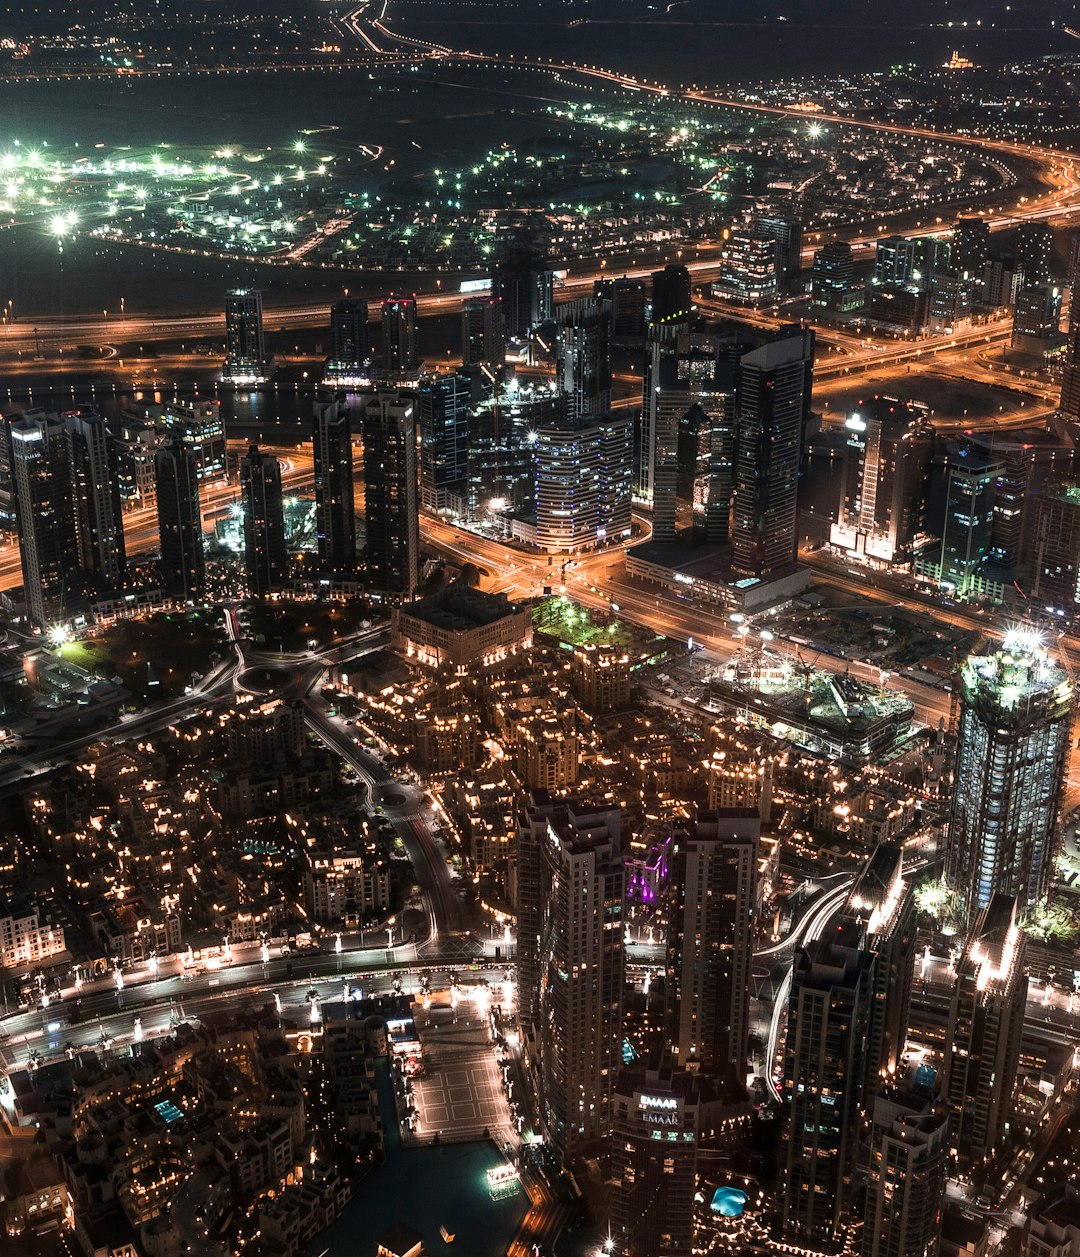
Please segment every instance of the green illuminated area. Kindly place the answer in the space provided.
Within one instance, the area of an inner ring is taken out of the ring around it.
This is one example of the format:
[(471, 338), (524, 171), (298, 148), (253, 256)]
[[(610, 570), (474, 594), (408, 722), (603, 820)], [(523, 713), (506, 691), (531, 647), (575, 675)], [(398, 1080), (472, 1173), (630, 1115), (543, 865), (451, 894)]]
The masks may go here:
[(272, 255), (296, 250), (303, 238), (315, 231), (314, 212), (330, 192), (332, 156), (310, 152), (306, 140), (293, 141), (287, 148), (250, 150), (238, 147), (191, 148), (161, 144), (149, 149), (97, 147), (92, 154), (12, 141), (0, 144), (0, 216), (38, 228), (61, 239), (78, 235), (215, 252)]
[(632, 633), (619, 620), (609, 617), (602, 617), (562, 595), (541, 600), (533, 609), (533, 629), (571, 647), (606, 644), (617, 645), (627, 648), (632, 645)]

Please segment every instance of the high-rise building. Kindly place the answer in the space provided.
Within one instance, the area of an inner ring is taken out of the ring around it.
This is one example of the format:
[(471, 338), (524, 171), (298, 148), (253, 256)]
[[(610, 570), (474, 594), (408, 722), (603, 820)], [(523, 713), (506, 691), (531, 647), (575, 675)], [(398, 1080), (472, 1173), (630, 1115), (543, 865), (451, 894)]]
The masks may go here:
[(1017, 291), (1010, 342), (1012, 348), (1023, 353), (1039, 356), (1059, 347), (1061, 342), (1060, 324), (1061, 320), (1062, 292), (1058, 286), (1045, 283), (1034, 285), (1025, 284)]
[(369, 354), (367, 329), (369, 314), (367, 302), (357, 298), (342, 298), (332, 304), (330, 314), (330, 354), (327, 366), (330, 374), (348, 377), (359, 377), (364, 370)]
[(257, 289), (237, 289), (227, 292), (225, 299), (226, 356), (223, 372), (223, 380), (241, 383), (253, 383), (263, 380), (266, 374), (266, 357), (263, 324), (262, 292)]
[(1074, 1183), (1064, 1183), (1048, 1189), (1028, 1205), (1026, 1211), (1027, 1217), (1021, 1251), (1022, 1257), (1080, 1257), (1080, 1188)]
[(692, 320), (693, 312), (692, 289), (690, 272), (684, 265), (670, 264), (663, 269), (652, 273), (651, 282), (651, 300), (649, 323), (655, 326), (681, 324), (688, 328)]
[(317, 538), (320, 566), (324, 572), (349, 573), (355, 569), (357, 559), (353, 455), (350, 408), (343, 398), (316, 401), (313, 418), (313, 443)]
[(536, 527), (536, 545), (550, 553), (570, 553), (609, 544), (629, 535), (631, 524), (632, 445), (632, 419), (623, 411), (591, 417), (545, 423), (537, 432), (533, 448)]
[(1075, 615), (1080, 608), (1080, 483), (1072, 480), (1050, 482), (1027, 501), (1019, 582), (1024, 592), (1036, 606), (1055, 614)]
[(846, 421), (849, 438), (837, 521), (831, 532), (831, 545), (887, 564), (910, 562), (915, 542), (925, 533), (931, 459), (934, 447), (934, 432), (925, 410), (891, 397), (877, 396), (859, 404)]
[[(650, 322), (647, 329), (641, 415), (635, 450), (636, 494), (645, 501), (652, 502), (655, 487), (657, 426), (663, 380), (670, 387), (673, 374), (665, 364), (690, 350), (689, 324), (674, 320), (667, 323)], [(679, 373), (676, 369), (673, 377), (677, 381)]]
[(1071, 728), (1073, 688), (1061, 665), (1053, 660), (1037, 631), (1012, 629), (990, 653), (969, 655), (959, 675), (960, 719), (945, 871), (951, 887), (964, 899), (969, 921), (998, 894), (1015, 897), (1024, 913), (1044, 900), (1050, 884)]
[(557, 320), (556, 345), (556, 378), (560, 391), (567, 397), (570, 416), (574, 418), (591, 418), (610, 412), (612, 381), (611, 350), (612, 313), (610, 301), (588, 297), (569, 302), (559, 308)]
[(697, 1150), (702, 1102), (700, 1081), (691, 1074), (676, 1068), (667, 1059), (655, 1054), (644, 1066), (624, 1069), (619, 1075), (613, 1096), (611, 1137), (612, 1183), (609, 1231), (615, 1243), (615, 1251), (628, 1257), (686, 1257), (694, 1247), (694, 1199), (697, 1188)]
[(276, 457), (262, 452), (253, 444), (240, 464), (245, 566), (249, 589), (253, 596), (262, 597), (283, 585), (288, 573), (288, 559), (285, 540), (281, 472), (281, 466)]
[(734, 229), (724, 234), (719, 257), (717, 278), (712, 285), (713, 295), (745, 305), (761, 306), (775, 303), (779, 296), (778, 275), (778, 244), (773, 236), (746, 229)]
[(940, 272), (949, 270), (951, 265), (951, 242), (937, 237), (909, 237), (894, 235), (878, 240), (875, 260), (874, 283), (885, 287), (912, 288), (925, 292), (929, 290), (933, 277)]
[(414, 401), (410, 398), (391, 389), (375, 393), (364, 405), (363, 424), (367, 577), (371, 588), (389, 596), (410, 598), (419, 584), (419, 528)]
[(661, 356), (652, 378), (653, 395), (649, 398), (653, 429), (652, 473), (653, 539), (659, 543), (672, 543), (676, 540), (678, 505), (678, 449), (681, 421), (691, 406), (693, 399), (689, 380), (680, 378), (678, 355), (668, 353)]
[(1001, 1145), (1011, 1111), (1017, 1072), (1028, 982), (1024, 972), (1024, 937), (1016, 924), (1017, 902), (1007, 894), (994, 895), (976, 920), (957, 966), (950, 1006), (943, 1092), (952, 1114), (951, 1141), (957, 1166), (964, 1171), (987, 1161)]
[(777, 1225), (779, 1236), (787, 1243), (818, 1252), (840, 1252), (846, 1239), (857, 1195), (856, 1168), (864, 1118), (863, 1106), (869, 1021), (873, 994), (873, 956), (860, 946), (861, 928), (843, 916), (825, 935), (797, 950), (793, 964), (784, 1059), (784, 1095), (789, 1104), (783, 1154), (783, 1182), (778, 1202)]
[(954, 224), (952, 242), (952, 262), (960, 273), (971, 279), (980, 279), (989, 256), (990, 238), (990, 227), (986, 220), (976, 216), (964, 215), (958, 218)]
[(949, 1112), (932, 1081), (920, 1082), (917, 1073), (905, 1079), (889, 1081), (873, 1102), (870, 1167), (861, 1257), (936, 1257), (945, 1191), (949, 1142)]
[(938, 580), (943, 587), (963, 597), (980, 590), (984, 567), (991, 555), (994, 516), (995, 486), (1005, 467), (1004, 458), (964, 442), (949, 442), (946, 447), (946, 466), (945, 507), (938, 573)]
[(392, 294), (382, 303), (381, 312), (382, 342), (383, 348), (382, 364), (385, 371), (392, 374), (408, 374), (415, 371), (419, 364), (416, 345), (416, 317), (417, 309), (415, 296), (397, 296)]
[(739, 366), (735, 440), (736, 461), (732, 535), (734, 568), (762, 580), (790, 569), (796, 560), (798, 475), (803, 434), (810, 402), (810, 374), (813, 358), (813, 332), (801, 329), (743, 355)]
[(854, 262), (851, 247), (847, 242), (833, 242), (814, 252), (812, 274), (812, 301), (815, 306), (827, 309), (841, 309), (844, 303), (844, 296), (854, 288)]
[(612, 1089), (621, 1063), (623, 986), (625, 981), (624, 920), (625, 875), (621, 851), (621, 814), (618, 808), (594, 809), (537, 795), (518, 826), (519, 877), (518, 892), (519, 1003), (542, 1133), (562, 1165), (570, 1166), (609, 1132)]
[(515, 339), (526, 340), (536, 328), (551, 321), (553, 314), (553, 274), (540, 249), (527, 244), (513, 244), (499, 252), (492, 272), (491, 297), (501, 300), (507, 333)]
[(757, 213), (752, 217), (752, 228), (756, 234), (772, 238), (776, 245), (775, 260), (778, 289), (781, 295), (791, 295), (800, 291), (800, 279), (802, 268), (802, 224), (800, 220), (784, 215)]
[(612, 309), (612, 344), (622, 347), (640, 347), (644, 341), (648, 302), (648, 288), (644, 280), (624, 276), (597, 280), (594, 286), (594, 296), (599, 299), (610, 301)]
[(7, 421), (12, 480), (25, 600), (29, 621), (42, 630), (56, 619), (64, 619), (82, 588), (78, 546), (76, 538), (67, 434), (63, 419), (40, 412), (30, 412)]
[(464, 365), (484, 364), (494, 368), (501, 368), (505, 360), (506, 348), (506, 332), (501, 300), (496, 297), (476, 297), (464, 302), (462, 308), (462, 361)]
[(94, 585), (110, 589), (118, 589), (127, 574), (117, 449), (104, 419), (97, 413), (78, 411), (64, 416), (68, 443), (68, 462), (72, 484), (72, 502), (80, 567)]
[(703, 812), (684, 830), (676, 831), (670, 860), (667, 957), (668, 1035), (677, 1065), (717, 1076), (731, 1076), (743, 1083), (749, 1049), (749, 1003), (753, 953), (755, 890), (761, 820), (757, 808)]
[(460, 370), (426, 378), (421, 382), (417, 399), (420, 440), (420, 502), (424, 510), (436, 513), (450, 512), (464, 514), (469, 468), (471, 413), (474, 395), (474, 381), (470, 373)]
[(1058, 407), (1060, 414), (1075, 423), (1080, 423), (1080, 250), (1074, 250), (1071, 256), (1069, 282), (1071, 291), (1062, 380), (1062, 388)]
[(571, 685), (573, 692), (584, 708), (594, 714), (614, 711), (629, 706), (631, 693), (631, 657), (624, 647), (602, 643), (589, 642), (575, 647), (571, 661)]
[(903, 1077), (903, 1056), (909, 1020), (916, 948), (915, 904), (913, 890), (903, 877), (903, 848), (890, 843), (881, 843), (869, 858), (856, 883), (844, 910), (848, 919), (857, 922), (862, 932), (860, 946), (873, 956), (872, 999), (867, 1028), (865, 1094), (868, 1113), (875, 1089)]
[(1051, 260), (1054, 234), (1048, 224), (1038, 220), (1028, 220), (1021, 223), (1017, 229), (1016, 250), (1016, 269), (1021, 287), (1049, 285), (1051, 278)]
[(166, 590), (181, 601), (192, 602), (201, 599), (205, 591), (206, 573), (203, 545), (198, 470), (195, 452), (175, 434), (155, 453), (156, 502), (159, 527), (162, 579)]

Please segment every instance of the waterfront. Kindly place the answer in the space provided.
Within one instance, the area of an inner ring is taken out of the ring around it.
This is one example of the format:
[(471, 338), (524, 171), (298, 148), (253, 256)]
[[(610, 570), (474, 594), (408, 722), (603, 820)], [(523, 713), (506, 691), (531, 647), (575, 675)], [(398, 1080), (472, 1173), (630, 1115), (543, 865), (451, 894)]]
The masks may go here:
[[(426, 1253), (434, 1257), (456, 1253), (466, 1257), (503, 1257), (526, 1209), (526, 1197), (522, 1192), (501, 1201), (491, 1201), (485, 1173), (505, 1161), (489, 1141), (404, 1149), (397, 1127), (388, 1070), (384, 1061), (378, 1065), (379, 1101), (385, 1127), (385, 1163), (366, 1177), (339, 1219), (312, 1241), (307, 1257), (368, 1257), (374, 1257), (378, 1237), (399, 1221), (423, 1233)], [(455, 1237), (452, 1246), (440, 1238), (440, 1226)]]

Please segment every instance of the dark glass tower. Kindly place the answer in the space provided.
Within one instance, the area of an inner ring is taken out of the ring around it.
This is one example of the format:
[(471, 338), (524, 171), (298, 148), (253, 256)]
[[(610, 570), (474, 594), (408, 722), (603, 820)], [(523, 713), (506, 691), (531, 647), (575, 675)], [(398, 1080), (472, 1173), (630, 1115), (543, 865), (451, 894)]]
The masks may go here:
[(314, 407), (313, 438), (317, 536), (320, 565), (323, 572), (351, 573), (356, 567), (356, 533), (351, 422), (350, 410), (344, 400), (318, 401)]
[(99, 414), (78, 412), (65, 416), (68, 444), (68, 459), (72, 483), (72, 499), (80, 566), (92, 583), (99, 588), (116, 589), (122, 584), (127, 573), (117, 450), (111, 434), (103, 418)]
[(283, 584), (286, 578), (288, 566), (284, 530), (283, 505), (280, 462), (274, 456), (259, 452), (257, 445), (252, 445), (240, 466), (244, 526), (245, 564), (250, 593), (257, 597), (263, 597)]
[(610, 301), (590, 297), (576, 300), (561, 307), (559, 313), (556, 346), (556, 376), (559, 388), (568, 401), (569, 414), (573, 419), (592, 418), (610, 412), (612, 383), (611, 344), (612, 321)]
[(796, 560), (798, 478), (803, 431), (810, 402), (809, 376), (813, 357), (813, 333), (801, 329), (749, 352), (740, 360), (736, 412), (734, 513), (732, 531), (734, 568), (747, 575), (765, 579), (790, 569)]
[(382, 305), (383, 368), (390, 373), (409, 373), (418, 367), (416, 344), (416, 296), (396, 296), (392, 294)]
[(223, 373), (225, 380), (258, 380), (264, 377), (266, 358), (263, 325), (262, 292), (256, 289), (238, 289), (227, 292), (225, 301), (226, 341), (226, 358)]
[(470, 372), (458, 371), (425, 379), (421, 384), (418, 395), (420, 443), (420, 501), (423, 509), (432, 513), (462, 511), (466, 497), (469, 468), (470, 436), (470, 414), (475, 382)]
[(345, 298), (335, 301), (331, 308), (330, 325), (331, 346), (328, 368), (333, 374), (357, 374), (362, 371), (368, 357), (367, 328), (369, 313), (367, 303), (361, 299)]
[(81, 590), (78, 547), (75, 528), (67, 435), (63, 422), (56, 416), (29, 414), (10, 420), (8, 433), (17, 528), (28, 619), (39, 628), (45, 629), (53, 620), (65, 617), (74, 596)]
[(184, 602), (200, 600), (205, 592), (206, 572), (203, 545), (197, 459), (192, 449), (175, 435), (155, 455), (156, 498), (160, 540), (162, 580), (167, 591)]
[(409, 398), (389, 389), (372, 396), (365, 404), (363, 422), (367, 578), (372, 589), (397, 598), (410, 598), (419, 582), (419, 533), (414, 402)]

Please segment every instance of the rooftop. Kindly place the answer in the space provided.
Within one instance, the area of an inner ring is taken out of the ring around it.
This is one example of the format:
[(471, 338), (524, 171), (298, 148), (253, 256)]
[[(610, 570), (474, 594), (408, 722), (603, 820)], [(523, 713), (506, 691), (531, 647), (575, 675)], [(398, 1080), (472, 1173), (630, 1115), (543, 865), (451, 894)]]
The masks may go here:
[(503, 593), (489, 593), (456, 582), (438, 593), (405, 605), (401, 610), (403, 614), (454, 632), (467, 632), (495, 622), (520, 611), (520, 604), (512, 603)]

